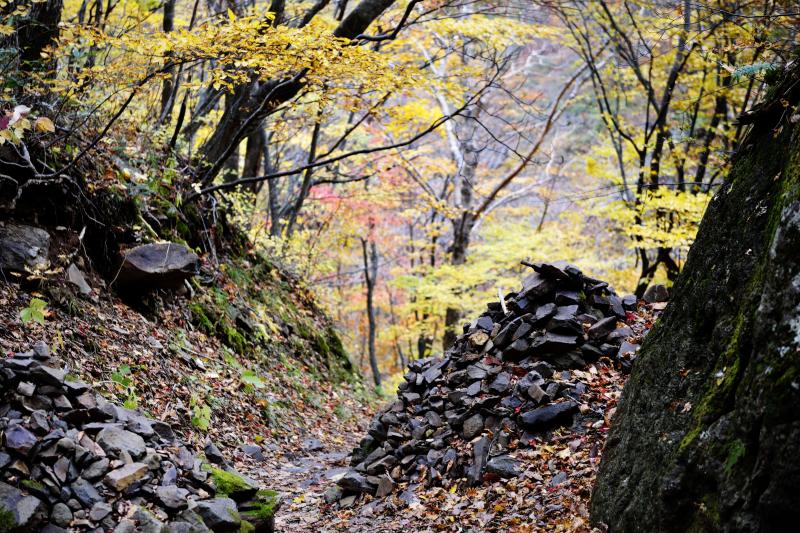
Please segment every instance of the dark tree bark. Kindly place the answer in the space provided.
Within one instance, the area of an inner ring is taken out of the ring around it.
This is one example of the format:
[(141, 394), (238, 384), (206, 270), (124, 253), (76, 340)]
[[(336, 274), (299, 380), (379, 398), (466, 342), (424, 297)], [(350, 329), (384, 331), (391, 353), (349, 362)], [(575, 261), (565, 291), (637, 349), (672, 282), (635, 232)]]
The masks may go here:
[[(249, 177), (258, 175), (261, 165), (266, 144), (266, 133), (263, 128), (248, 136), (246, 146), (244, 164), (242, 172), (242, 177)], [(255, 182), (244, 185), (243, 188), (257, 194), (264, 182)]]
[[(218, 126), (201, 149), (201, 155), (210, 166), (210, 170), (204, 174), (204, 183), (210, 183), (221, 168), (222, 163), (227, 157), (227, 152), (261, 126), (265, 117), (269, 116), (277, 107), (295, 97), (303, 89), (302, 72), (288, 73), (284, 79), (277, 79), (264, 82), (253, 82), (237, 89), (239, 96), (236, 105), (227, 106)], [(352, 39), (365, 32), (369, 25), (377, 19), (395, 0), (362, 0), (340, 23), (334, 31), (334, 36)]]
[(673, 298), (660, 321), (646, 339), (622, 397), (604, 453), (592, 504), (593, 520), (607, 524), (610, 531), (785, 531), (800, 520), (800, 492), (796, 489), (800, 473), (800, 275), (800, 125), (790, 119), (800, 100), (800, 69), (796, 67), (774, 91), (774, 97), (746, 119), (755, 125), (735, 159), (727, 182), (711, 202), (685, 266), (674, 287)]
[[(161, 102), (161, 108), (159, 116), (159, 123), (168, 122), (174, 105), (175, 95), (175, 80), (173, 76), (174, 66), (167, 71), (171, 75), (162, 81)], [(163, 15), (162, 30), (166, 33), (172, 32), (174, 28), (175, 0), (166, 0), (163, 7)]]
[[(374, 297), (375, 287), (378, 270), (378, 255), (376, 243), (373, 240), (361, 239), (364, 268), (364, 274), (367, 297), (366, 309), (368, 321), (368, 340), (369, 360), (376, 387), (381, 387), (381, 376), (377, 360), (376, 345), (376, 332), (377, 328), (374, 304)], [(370, 223), (370, 229), (374, 228), (374, 224)]]
[[(51, 65), (52, 61), (43, 61), (41, 54), (44, 49), (55, 41), (59, 35), (59, 26), (63, 5), (63, 0), (49, 0), (42, 2), (30, 3), (30, 13), (18, 21), (15, 34), (9, 39), (4, 40), (3, 47), (19, 48), (20, 68), (24, 70), (40, 70)], [(0, 14), (12, 12), (19, 4), (19, 2), (12, 2), (0, 10)]]

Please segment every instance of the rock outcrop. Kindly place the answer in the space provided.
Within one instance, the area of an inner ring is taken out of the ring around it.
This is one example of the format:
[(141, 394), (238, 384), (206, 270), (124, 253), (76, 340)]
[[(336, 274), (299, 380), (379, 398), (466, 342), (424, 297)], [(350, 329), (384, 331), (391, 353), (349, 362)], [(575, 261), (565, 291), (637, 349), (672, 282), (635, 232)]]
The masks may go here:
[(445, 477), (454, 479), (467, 478), (471, 484), (480, 484), (486, 474), (503, 478), (517, 476), (521, 470), (512, 450), (530, 444), (557, 427), (574, 424), (578, 427), (603, 418), (581, 400), (588, 388), (580, 377), (588, 362), (603, 358), (628, 368), (645, 331), (641, 321), (634, 321), (638, 303), (633, 296), (618, 297), (607, 283), (584, 276), (574, 265), (536, 264), (519, 292), (508, 294), (502, 302), (489, 303), (488, 310), (467, 327), (444, 357), (413, 361), (399, 388), (398, 398), (378, 414), (352, 457), (352, 469), (337, 481), (343, 491), (335, 496), (348, 498), (348, 494), (365, 492), (384, 496), (399, 482), (438, 484)]
[(731, 174), (709, 205), (683, 271), (672, 290), (672, 298), (661, 319), (647, 339), (624, 392), (607, 441), (592, 502), (592, 519), (614, 531), (792, 531), (800, 519), (799, 467), (800, 443), (800, 203), (800, 69), (796, 65), (783, 82), (770, 90), (771, 99), (756, 107), (747, 119), (754, 126), (732, 164)]
[(277, 493), (260, 489), (258, 484), (233, 470), (220, 457), (204, 459), (196, 455), (176, 437), (169, 425), (110, 403), (84, 383), (73, 379), (51, 359), (45, 343), (37, 343), (33, 350), (0, 360), (0, 430), (3, 436), (0, 451), (0, 531), (57, 531), (76, 530), (131, 532), (272, 531), (273, 517), (279, 503)]

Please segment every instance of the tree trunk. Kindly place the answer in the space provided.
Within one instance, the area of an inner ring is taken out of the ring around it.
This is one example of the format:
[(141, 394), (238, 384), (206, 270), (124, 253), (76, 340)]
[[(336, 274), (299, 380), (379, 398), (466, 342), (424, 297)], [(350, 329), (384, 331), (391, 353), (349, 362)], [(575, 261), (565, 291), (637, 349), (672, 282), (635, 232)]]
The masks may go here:
[(800, 468), (800, 318), (800, 127), (788, 118), (800, 100), (800, 69), (796, 68), (776, 90), (774, 99), (761, 106), (748, 139), (734, 161), (730, 176), (709, 207), (667, 310), (646, 340), (626, 386), (605, 449), (592, 503), (593, 521), (606, 523), (611, 531), (781, 531), (800, 520), (800, 494), (797, 490)]
[[(242, 177), (251, 177), (259, 175), (259, 171), (261, 167), (262, 158), (266, 144), (266, 132), (262, 128), (251, 134), (247, 139), (244, 164), (242, 172)], [(244, 185), (243, 188), (257, 194), (264, 182), (254, 182), (249, 184)]]
[(13, 2), (0, 9), (0, 15), (7, 15), (11, 13), (20, 5), (30, 6), (30, 11), (28, 15), (20, 18), (16, 23), (16, 33), (2, 42), (3, 47), (12, 48), (19, 45), (18, 53), (21, 63), (20, 68), (27, 71), (44, 69), (54, 64), (52, 60), (43, 61), (41, 54), (44, 49), (55, 42), (59, 35), (59, 26), (63, 4), (63, 0), (49, 0), (42, 2), (25, 3), (19, 2)]
[[(473, 197), (473, 190), (479, 159), (480, 150), (476, 142), (473, 128), (472, 134), (468, 135), (466, 140), (459, 143), (462, 162), (458, 177), (459, 191), (459, 206), (462, 210), (461, 217), (453, 221), (453, 239), (451, 251), (451, 265), (465, 265), (472, 230), (476, 221), (475, 217), (472, 211)], [(445, 329), (443, 335), (443, 350), (447, 350), (455, 341), (458, 335), (458, 326), (462, 316), (461, 309), (453, 307), (447, 307), (445, 315)], [(473, 109), (469, 109), (466, 114), (467, 118), (477, 117), (477, 112)]]
[[(365, 284), (367, 291), (367, 298), (366, 309), (368, 321), (368, 347), (370, 364), (374, 379), (375, 387), (381, 387), (381, 376), (378, 364), (376, 350), (376, 321), (374, 305), (374, 291), (378, 268), (378, 256), (376, 243), (363, 238), (361, 240), (363, 256)], [(375, 226), (371, 223), (371, 228)]]
[[(161, 107), (159, 115), (159, 123), (168, 123), (171, 115), (174, 104), (176, 89), (176, 80), (172, 74), (174, 70), (174, 66), (168, 70), (170, 77), (166, 78), (162, 81), (161, 101)], [(165, 0), (163, 8), (163, 17), (162, 30), (166, 33), (172, 32), (174, 28), (175, 0)], [(166, 61), (172, 55), (168, 52)]]
[[(451, 264), (456, 265), (462, 265), (466, 263), (466, 257), (470, 239), (470, 235), (474, 222), (470, 213), (464, 212), (462, 217), (458, 223), (454, 224), (454, 238), (452, 246), (451, 259)], [(459, 333), (458, 326), (462, 317), (462, 313), (460, 309), (452, 307), (447, 307), (445, 315), (445, 330), (443, 336), (443, 349), (446, 350), (454, 343)]]
[[(235, 105), (227, 106), (219, 124), (200, 150), (202, 157), (210, 167), (203, 177), (205, 183), (211, 183), (220, 169), (218, 163), (226, 158), (226, 153), (233, 144), (237, 144), (259, 128), (265, 119), (279, 106), (295, 97), (303, 89), (302, 72), (287, 72), (285, 79), (275, 79), (261, 83), (255, 82), (238, 87), (235, 92), (238, 97)], [(362, 0), (341, 22), (333, 32), (336, 37), (352, 39), (365, 32), (369, 25), (394, 3), (394, 0)]]

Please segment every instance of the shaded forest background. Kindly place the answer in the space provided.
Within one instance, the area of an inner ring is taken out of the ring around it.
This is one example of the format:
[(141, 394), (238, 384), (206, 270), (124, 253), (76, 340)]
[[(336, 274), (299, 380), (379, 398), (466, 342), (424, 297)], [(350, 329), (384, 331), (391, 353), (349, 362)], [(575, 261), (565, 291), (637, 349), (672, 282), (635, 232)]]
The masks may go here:
[[(0, 183), (8, 210), (22, 197), (79, 182), (89, 157), (109, 159), (102, 187), (135, 195), (142, 216), (135, 230), (146, 239), (172, 216), (184, 221), (191, 212), (230, 219), (247, 231), (256, 249), (290, 267), (322, 298), (342, 332), (349, 352), (362, 368), (370, 366), (376, 385), (412, 360), (441, 350), (484, 302), (515, 287), (524, 261), (564, 259), (626, 291), (642, 294), (651, 283), (671, 283), (679, 272), (702, 215), (749, 127), (735, 119), (763, 96), (779, 67), (793, 60), (800, 8), (791, 0), (736, 1), (580, 0), (505, 1), (465, 0), (317, 0), (313, 1), (119, 0), (20, 0), (0, 3), (4, 112), (0, 125)], [(212, 237), (204, 251), (215, 262)]]

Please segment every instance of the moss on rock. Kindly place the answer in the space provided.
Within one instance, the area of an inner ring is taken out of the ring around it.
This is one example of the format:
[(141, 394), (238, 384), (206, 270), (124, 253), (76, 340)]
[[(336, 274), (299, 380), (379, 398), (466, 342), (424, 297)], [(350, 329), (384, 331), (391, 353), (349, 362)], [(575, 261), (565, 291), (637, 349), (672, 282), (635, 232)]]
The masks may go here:
[(796, 378), (800, 369), (800, 329), (791, 325), (800, 320), (800, 190), (800, 127), (788, 120), (783, 101), (794, 107), (800, 102), (800, 68), (795, 68), (779, 91), (783, 102), (767, 102), (740, 154), (735, 159), (730, 176), (710, 204), (684, 270), (675, 285), (672, 301), (645, 341), (623, 394), (606, 446), (592, 501), (592, 519), (614, 531), (772, 531), (800, 519), (800, 495), (796, 490), (800, 449), (800, 384)]

